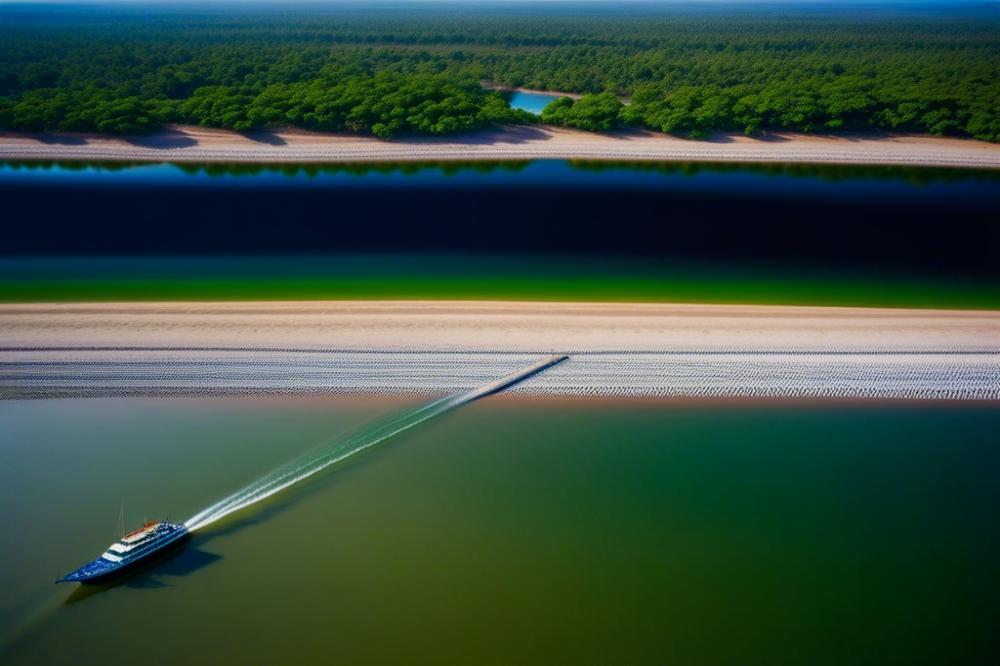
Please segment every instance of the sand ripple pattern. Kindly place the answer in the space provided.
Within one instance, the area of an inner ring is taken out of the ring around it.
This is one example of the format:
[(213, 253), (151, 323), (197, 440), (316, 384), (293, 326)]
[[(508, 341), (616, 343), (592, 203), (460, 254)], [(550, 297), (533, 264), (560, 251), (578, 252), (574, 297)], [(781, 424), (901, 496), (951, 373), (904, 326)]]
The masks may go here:
[[(544, 353), (339, 351), (215, 349), (130, 349), (0, 350), (0, 397), (9, 399), (75, 396), (204, 395), (299, 393), (395, 395), (432, 395), (472, 389), (531, 363)], [(927, 352), (820, 353), (810, 352), (589, 352), (575, 354), (567, 361), (508, 390), (519, 395), (637, 397), (751, 397), (939, 399), (1000, 399), (1000, 352), (967, 353)]]

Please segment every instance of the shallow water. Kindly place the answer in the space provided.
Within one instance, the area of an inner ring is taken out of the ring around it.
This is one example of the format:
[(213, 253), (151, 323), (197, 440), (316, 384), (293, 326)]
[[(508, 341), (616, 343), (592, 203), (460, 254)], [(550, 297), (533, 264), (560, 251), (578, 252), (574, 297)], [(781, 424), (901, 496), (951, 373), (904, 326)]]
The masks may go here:
[(546, 106), (560, 97), (560, 95), (541, 93), (516, 91), (511, 94), (509, 103), (512, 108), (524, 110), (539, 116)]
[(645, 663), (984, 663), (990, 655), (998, 604), (990, 582), (1000, 577), (1000, 534), (994, 518), (1000, 505), (1000, 456), (995, 445), (1000, 409), (993, 405), (701, 403), (498, 399), (476, 402), (420, 427), (239, 518), (198, 535), (184, 553), (122, 586), (83, 597), (50, 581), (98, 553), (111, 540), (122, 497), (133, 524), (143, 515), (183, 518), (320, 441), (413, 403), (351, 399), (113, 399), (0, 402), (0, 529), (16, 547), (0, 548), (0, 628), (16, 635), (0, 649), (3, 664), (64, 663), (153, 663)]

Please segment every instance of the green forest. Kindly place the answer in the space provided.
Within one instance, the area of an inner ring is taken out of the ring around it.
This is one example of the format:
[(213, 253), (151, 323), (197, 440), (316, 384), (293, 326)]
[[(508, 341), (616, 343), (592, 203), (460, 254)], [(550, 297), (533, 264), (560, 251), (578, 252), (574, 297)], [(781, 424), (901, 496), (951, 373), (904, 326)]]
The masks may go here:
[[(0, 6), (0, 129), (19, 131), (70, 131), (136, 135), (170, 124), (193, 124), (243, 131), (290, 126), (391, 137), (409, 134), (445, 134), (507, 123), (547, 122), (598, 132), (629, 125), (699, 138), (721, 130), (757, 134), (771, 129), (822, 133), (879, 131), (933, 133), (1000, 141), (1000, 8), (798, 7), (753, 9), (734, 5), (670, 7), (607, 5), (524, 6), (416, 5), (408, 9), (347, 5), (270, 12), (262, 8), (76, 7)], [(546, 108), (541, 118), (510, 108), (506, 95), (483, 84), (583, 93), (579, 101), (563, 98)]]

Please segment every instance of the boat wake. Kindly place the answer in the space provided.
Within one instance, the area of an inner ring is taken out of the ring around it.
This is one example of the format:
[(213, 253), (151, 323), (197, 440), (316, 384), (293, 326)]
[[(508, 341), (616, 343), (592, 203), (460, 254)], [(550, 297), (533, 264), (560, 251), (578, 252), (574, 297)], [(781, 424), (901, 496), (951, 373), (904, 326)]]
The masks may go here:
[(551, 356), (474, 390), (444, 397), (369, 426), (362, 430), (342, 438), (336, 438), (305, 453), (191, 517), (183, 524), (191, 531), (206, 527), (233, 513), (262, 501), (310, 477), (351, 456), (376, 445), (391, 437), (450, 410), (479, 398), (499, 391), (538, 373), (566, 359), (566, 356)]

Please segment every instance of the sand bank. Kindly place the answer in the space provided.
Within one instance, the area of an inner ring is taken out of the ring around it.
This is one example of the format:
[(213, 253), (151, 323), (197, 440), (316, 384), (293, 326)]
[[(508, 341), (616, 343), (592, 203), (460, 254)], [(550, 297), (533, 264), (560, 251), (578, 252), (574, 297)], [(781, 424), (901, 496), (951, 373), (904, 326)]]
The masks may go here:
[(283, 301), (275, 302), (0, 304), (0, 345), (4, 348), (33, 347), (144, 347), (175, 348), (200, 347), (277, 348), (462, 352), (674, 352), (678, 351), (821, 352), (985, 352), (1000, 352), (1000, 312), (780, 306), (456, 301)]
[(920, 136), (823, 137), (786, 133), (750, 138), (740, 135), (718, 135), (703, 142), (643, 131), (597, 134), (544, 126), (519, 126), (442, 138), (419, 138), (384, 141), (368, 137), (313, 133), (296, 130), (242, 134), (220, 130), (181, 126), (146, 137), (116, 138), (85, 135), (0, 135), (0, 160), (132, 161), (141, 162), (252, 162), (289, 163), (506, 160), (556, 159), (695, 162), (816, 163), (871, 165), (903, 165), (1000, 169), (1000, 145), (971, 140)]
[(547, 353), (571, 353), (570, 360), (514, 388), (513, 392), (533, 395), (656, 396), (686, 397), (911, 398), (1000, 399), (1000, 313), (838, 308), (665, 305), (454, 302), (283, 302), (275, 303), (195, 303), (0, 305), (0, 397), (294, 393), (381, 394), (430, 394), (472, 389), (526, 365)]

